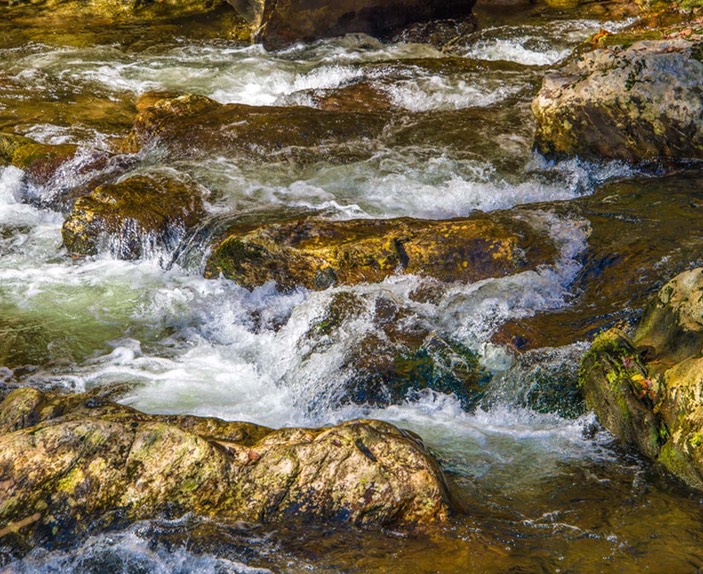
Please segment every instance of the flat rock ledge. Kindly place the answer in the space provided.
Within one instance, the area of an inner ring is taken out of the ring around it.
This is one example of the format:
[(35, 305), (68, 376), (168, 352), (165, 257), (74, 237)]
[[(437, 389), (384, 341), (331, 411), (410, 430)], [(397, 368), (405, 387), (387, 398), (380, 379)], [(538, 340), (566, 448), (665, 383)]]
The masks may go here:
[(169, 515), (190, 513), (221, 519), (263, 523), (296, 516), (368, 526), (416, 527), (445, 520), (449, 512), (449, 499), (442, 471), (417, 436), (380, 421), (358, 420), (323, 429), (290, 428), (275, 430), (253, 424), (198, 417), (149, 415), (91, 394), (58, 395), (23, 387), (10, 393), (0, 405), (0, 539), (2, 543), (27, 548), (37, 544), (53, 546), (99, 524), (104, 527), (116, 521), (148, 519), (168, 511)]
[(206, 265), (205, 276), (214, 277), (221, 275), (249, 288), (274, 280), (283, 288), (305, 287), (311, 289), (325, 289), (333, 285), (352, 285), (365, 282), (379, 282), (399, 272), (434, 278), (444, 282), (473, 282), (491, 277), (498, 277), (535, 268), (553, 262), (557, 255), (555, 246), (541, 229), (527, 216), (523, 218), (504, 213), (477, 213), (468, 218), (432, 221), (407, 218), (376, 220), (327, 221), (311, 218), (279, 223), (234, 227), (215, 243)]

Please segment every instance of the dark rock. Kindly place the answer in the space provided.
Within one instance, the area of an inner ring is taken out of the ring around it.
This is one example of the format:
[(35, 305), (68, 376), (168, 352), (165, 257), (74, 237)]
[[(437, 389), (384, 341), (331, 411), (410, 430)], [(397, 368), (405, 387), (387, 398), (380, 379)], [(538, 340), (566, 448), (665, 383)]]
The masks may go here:
[(158, 145), (173, 157), (210, 157), (214, 154), (236, 154), (259, 159), (279, 155), (296, 159), (317, 158), (331, 155), (330, 151), (335, 149), (337, 156), (343, 156), (348, 143), (372, 139), (381, 133), (387, 120), (379, 114), (341, 111), (327, 111), (303, 107), (249, 106), (241, 104), (220, 104), (204, 96), (187, 95), (176, 98), (159, 100), (155, 103), (150, 95), (148, 103), (138, 102), (139, 112), (126, 146), (126, 151), (134, 153), (151, 144)]
[(359, 32), (379, 38), (411, 23), (470, 16), (475, 0), (340, 0), (334, 2), (329, 0), (228, 0), (252, 25), (255, 31), (255, 38), (268, 49), (279, 49), (301, 41), (307, 42), (323, 38)]

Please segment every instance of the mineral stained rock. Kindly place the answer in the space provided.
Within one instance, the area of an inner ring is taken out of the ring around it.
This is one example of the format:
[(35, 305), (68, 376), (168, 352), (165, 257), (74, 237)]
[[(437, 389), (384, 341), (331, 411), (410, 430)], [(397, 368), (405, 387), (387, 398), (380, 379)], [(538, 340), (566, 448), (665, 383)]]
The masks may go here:
[(307, 219), (250, 227), (234, 228), (215, 246), (206, 266), (206, 276), (222, 275), (250, 288), (273, 280), (284, 288), (303, 286), (312, 289), (323, 289), (336, 284), (350, 285), (365, 282), (378, 282), (398, 272), (436, 278), (444, 282), (462, 281), (471, 282), (490, 277), (507, 275), (553, 261), (556, 251), (552, 243), (525, 220), (507, 216), (478, 214), (470, 218), (440, 221), (410, 219), (330, 221)]
[(0, 405), (0, 536), (19, 544), (56, 544), (86, 529), (97, 519), (105, 526), (113, 521), (146, 519), (167, 511), (171, 514), (192, 512), (205, 516), (254, 522), (274, 521), (293, 515), (325, 520), (339, 520), (361, 525), (410, 527), (445, 520), (449, 511), (449, 500), (443, 474), (418, 437), (386, 423), (368, 420), (349, 421), (334, 427), (318, 429), (290, 428), (275, 430), (248, 423), (238, 423), (198, 417), (148, 415), (99, 397), (84, 394), (60, 395), (24, 388), (13, 391)]

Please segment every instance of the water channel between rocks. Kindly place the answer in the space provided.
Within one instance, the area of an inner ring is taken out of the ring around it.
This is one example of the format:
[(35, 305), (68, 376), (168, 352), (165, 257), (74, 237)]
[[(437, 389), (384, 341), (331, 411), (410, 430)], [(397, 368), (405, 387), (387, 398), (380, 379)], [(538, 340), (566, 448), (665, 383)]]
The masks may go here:
[[(169, 160), (157, 145), (134, 158), (129, 174), (163, 172), (193, 179), (206, 192), (210, 219), (199, 235), (219, 221), (247, 217), (272, 221), (292, 213), (316, 211), (331, 219), (410, 217), (442, 220), (481, 211), (512, 210), (532, 219), (559, 249), (554, 262), (508, 277), (446, 287), (416, 276), (396, 275), (379, 284), (281, 292), (271, 283), (249, 291), (228, 280), (202, 278), (202, 245), (196, 237), (173, 252), (153, 252), (136, 263), (116, 260), (108, 249), (93, 258), (71, 260), (61, 245), (62, 214), (42, 206), (81, 178), (78, 159), (47, 186), (31, 187), (17, 167), (0, 168), (0, 347), (2, 384), (85, 390), (113, 383), (134, 384), (122, 402), (148, 412), (206, 415), (279, 427), (325, 425), (360, 417), (379, 418), (418, 432), (441, 462), (463, 513), (428, 533), (415, 535), (293, 523), (275, 527), (218, 524), (190, 516), (139, 523), (121, 531), (98, 534), (67, 548), (36, 550), (2, 572), (410, 572), (695, 572), (703, 563), (703, 500), (670, 477), (617, 447), (572, 394), (555, 406), (543, 403), (551, 385), (571, 389), (590, 325), (568, 315), (581, 305), (592, 315), (630, 320), (642, 300), (618, 299), (617, 306), (585, 295), (584, 253), (606, 251), (626, 234), (614, 223), (611, 237), (601, 231), (611, 225), (600, 205), (613, 205), (614, 219), (656, 229), (639, 242), (658, 242), (656, 247), (629, 245), (643, 273), (667, 267), (678, 252), (695, 262), (684, 241), (695, 219), (675, 211), (703, 198), (703, 178), (688, 173), (661, 178), (618, 164), (550, 163), (532, 152), (533, 122), (529, 106), (546, 71), (562, 62), (591, 33), (625, 26), (588, 8), (562, 11), (538, 3), (507, 17), (485, 12), (479, 32), (445, 52), (421, 44), (384, 44), (365, 36), (351, 36), (273, 52), (209, 37), (205, 23), (143, 29), (133, 26), (68, 30), (0, 21), (0, 131), (15, 131), (46, 143), (75, 143), (86, 149), (110, 149), (132, 126), (135, 96), (150, 90), (206, 95), (222, 103), (313, 107), (356, 86), (366, 105), (393, 117), (377, 140), (352, 141), (299, 163), (283, 153), (255, 159), (234, 154), (195, 160)], [(347, 395), (362, 356), (375, 351), (362, 343), (383, 337), (383, 309), (395, 309), (398, 326), (419, 324), (474, 351), (492, 382), (482, 399), (467, 410), (458, 397), (429, 390), (414, 392), (398, 403), (361, 404)], [(510, 325), (524, 318), (540, 336), (519, 356)], [(356, 310), (328, 322), (335, 305), (352, 297)], [(656, 206), (671, 198), (670, 212)], [(556, 319), (539, 323), (544, 312)]]

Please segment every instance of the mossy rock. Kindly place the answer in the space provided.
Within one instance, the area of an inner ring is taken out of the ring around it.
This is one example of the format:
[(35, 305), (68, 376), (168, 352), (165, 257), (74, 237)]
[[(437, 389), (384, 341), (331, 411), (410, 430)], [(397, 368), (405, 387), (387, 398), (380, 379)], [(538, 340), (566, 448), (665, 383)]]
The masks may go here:
[(102, 248), (110, 248), (116, 256), (125, 259), (139, 258), (157, 249), (174, 249), (186, 232), (202, 221), (205, 211), (201, 194), (194, 184), (163, 173), (154, 173), (146, 175), (137, 175), (114, 184), (107, 184), (96, 188), (91, 194), (77, 200), (62, 229), (63, 241), (69, 252), (76, 255), (94, 255)]
[(334, 285), (352, 285), (365, 282), (378, 282), (399, 272), (434, 278), (447, 282), (472, 282), (487, 278), (507, 275), (551, 262), (556, 255), (556, 250), (549, 240), (523, 220), (503, 214), (481, 215), (468, 218), (443, 221), (431, 221), (411, 219), (330, 221), (307, 219), (290, 222), (233, 228), (215, 244), (206, 266), (206, 277), (222, 275), (250, 288), (275, 280), (283, 289), (301, 286), (311, 289), (324, 289)]
[(661, 392), (659, 379), (652, 379), (637, 350), (626, 336), (614, 329), (598, 336), (583, 360), (579, 372), (579, 380), (587, 405), (594, 411), (602, 424), (625, 443), (634, 445), (642, 452), (653, 459), (657, 459), (667, 429), (654, 411), (654, 405), (659, 401)]
[(74, 157), (78, 149), (77, 145), (69, 144), (52, 145), (40, 143), (20, 135), (8, 133), (0, 133), (0, 166), (12, 165), (26, 172), (28, 177), (32, 183), (40, 185), (48, 183), (62, 165)]
[(10, 9), (17, 10), (30, 7), (35, 13), (42, 14), (52, 18), (67, 18), (100, 19), (110, 22), (127, 22), (134, 21), (139, 22), (168, 19), (174, 19), (205, 14), (216, 11), (227, 3), (223, 0), (74, 0), (18, 0), (10, 4)]
[(285, 520), (289, 515), (370, 526), (412, 527), (445, 520), (450, 509), (443, 474), (416, 436), (379, 421), (351, 421), (327, 429), (268, 429), (251, 424), (183, 416), (148, 415), (99, 397), (84, 395), (63, 396), (25, 388), (12, 391), (0, 406), (0, 470), (4, 495), (0, 503), (0, 537), (24, 549), (34, 544), (54, 547), (69, 543), (98, 521), (104, 527), (116, 521), (151, 519), (166, 511), (171, 515), (190, 513), (226, 520), (245, 520), (253, 523)]
[(659, 463), (692, 487), (703, 490), (703, 377), (703, 358), (687, 358), (660, 374), (652, 374), (642, 356), (627, 337), (614, 329), (598, 337), (581, 364), (579, 378), (587, 403), (595, 412), (600, 422), (625, 444), (632, 445), (649, 458)]
[(387, 406), (391, 404), (399, 404), (421, 391), (428, 390), (456, 396), (464, 409), (469, 410), (476, 406), (482, 397), (490, 380), (490, 376), (479, 364), (479, 355), (451, 337), (429, 333), (419, 345), (408, 345), (402, 339), (388, 342), (371, 335), (360, 341), (349, 361), (349, 366), (353, 373), (347, 382), (346, 392), (341, 398), (342, 402), (348, 401), (359, 404), (370, 404), (376, 406)]
[[(324, 313), (314, 321), (302, 340), (301, 347), (305, 350), (304, 361), (333, 345), (339, 350), (335, 354), (341, 356), (334, 372), (326, 375), (336, 378), (329, 391), (316, 396), (312, 408), (334, 408), (351, 403), (364, 405), (385, 406), (401, 403), (417, 392), (428, 390), (455, 395), (467, 410), (475, 406), (482, 396), (490, 379), (489, 375), (479, 364), (479, 355), (447, 333), (438, 333), (431, 323), (418, 316), (408, 307), (387, 294), (376, 292), (364, 294), (353, 291), (339, 290), (328, 299)], [(359, 326), (362, 332), (357, 332), (355, 326)]]

